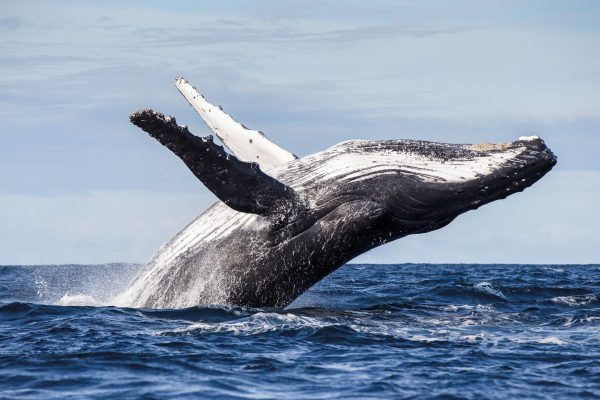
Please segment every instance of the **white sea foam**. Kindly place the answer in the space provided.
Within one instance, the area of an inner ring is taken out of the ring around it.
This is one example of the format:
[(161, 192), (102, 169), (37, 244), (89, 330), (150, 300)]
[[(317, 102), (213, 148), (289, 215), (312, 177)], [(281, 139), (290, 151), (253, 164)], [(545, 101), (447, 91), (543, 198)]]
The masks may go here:
[(563, 345), (564, 345), (569, 343), (565, 341), (555, 337), (546, 337), (537, 340), (537, 343), (544, 344)]
[(476, 343), (483, 340), (484, 338), (484, 333), (478, 333), (480, 334), (476, 334), (466, 335), (460, 336), (460, 340), (470, 343)]
[(464, 304), (462, 305), (448, 305), (441, 307), (441, 311), (451, 312), (455, 312), (467, 310), (468, 311), (486, 312), (490, 312), (494, 311), (493, 306), (486, 304), (478, 304), (474, 305)]
[(87, 295), (81, 294), (72, 295), (66, 294), (61, 297), (57, 303), (57, 305), (66, 306), (102, 306), (103, 304), (99, 302), (92, 297)]
[(459, 311), (459, 306), (455, 305), (449, 305), (442, 307), (442, 311), (452, 312), (456, 312)]
[(562, 326), (569, 327), (575, 324), (588, 323), (593, 323), (598, 322), (600, 321), (600, 317), (595, 316), (591, 316), (585, 315), (587, 316), (579, 317), (568, 316)]
[(286, 314), (259, 312), (248, 317), (237, 320), (213, 323), (205, 322), (197, 322), (185, 327), (158, 333), (161, 334), (174, 334), (213, 333), (230, 333), (240, 335), (250, 335), (259, 334), (267, 332), (312, 328), (316, 329), (328, 326), (340, 325), (339, 324), (316, 318), (296, 315), (289, 313)]
[(559, 273), (564, 273), (565, 271), (564, 269), (555, 267), (543, 267), (544, 271), (554, 272)]
[(588, 294), (584, 295), (562, 296), (555, 297), (550, 300), (557, 304), (561, 304), (570, 306), (575, 307), (584, 305), (589, 304), (597, 300), (597, 296), (593, 294)]
[(499, 290), (494, 288), (493, 287), (489, 282), (481, 282), (477, 284), (473, 287), (480, 291), (503, 299), (506, 300), (506, 298), (504, 294)]

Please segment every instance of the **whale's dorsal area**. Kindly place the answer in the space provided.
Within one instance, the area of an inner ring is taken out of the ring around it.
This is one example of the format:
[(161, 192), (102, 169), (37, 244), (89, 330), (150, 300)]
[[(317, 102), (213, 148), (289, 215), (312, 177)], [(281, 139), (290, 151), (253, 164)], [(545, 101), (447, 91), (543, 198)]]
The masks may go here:
[(262, 132), (249, 129), (224, 112), (222, 108), (209, 103), (188, 81), (180, 77), (175, 80), (176, 87), (189, 103), (203, 119), (214, 133), (233, 154), (242, 161), (255, 162), (259, 164), (262, 170), (267, 171), (277, 166), (297, 158), (294, 154), (282, 148), (267, 138)]

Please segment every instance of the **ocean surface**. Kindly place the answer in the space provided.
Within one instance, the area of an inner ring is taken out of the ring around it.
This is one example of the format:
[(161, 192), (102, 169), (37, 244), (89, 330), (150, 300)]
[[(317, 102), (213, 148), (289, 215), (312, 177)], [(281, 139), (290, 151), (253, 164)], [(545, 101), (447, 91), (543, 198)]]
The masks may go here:
[(319, 283), (285, 310), (263, 309), (210, 305), (178, 310), (129, 309), (108, 306), (111, 297), (124, 288), (140, 266), (124, 264), (101, 265), (21, 266), (0, 266), (0, 399), (137, 398), (235, 398), (318, 399), (322, 398), (543, 399), (600, 398), (600, 265), (346, 265)]

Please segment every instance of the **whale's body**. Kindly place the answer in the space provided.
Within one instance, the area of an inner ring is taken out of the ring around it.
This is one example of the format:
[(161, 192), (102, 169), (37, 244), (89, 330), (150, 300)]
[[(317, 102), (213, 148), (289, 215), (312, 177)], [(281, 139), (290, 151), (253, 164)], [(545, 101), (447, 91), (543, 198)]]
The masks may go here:
[[(458, 145), (409, 140), (344, 142), (316, 154), (298, 158), (269, 141), (260, 133), (232, 124), (230, 117), (204, 100), (184, 80), (177, 80), (179, 89), (227, 146), (235, 152), (237, 158), (226, 153), (209, 139), (198, 139), (169, 117), (147, 110), (132, 114), (132, 121), (177, 154), (193, 172), (220, 200), (187, 226), (160, 250), (116, 301), (119, 305), (160, 308), (188, 307), (200, 304), (231, 304), (261, 307), (283, 307), (325, 276), (358, 255), (375, 247), (410, 234), (427, 232), (444, 226), (462, 213), (522, 190), (536, 181), (555, 165), (556, 159), (540, 138), (527, 137), (508, 144)], [(260, 166), (241, 161), (259, 160)]]

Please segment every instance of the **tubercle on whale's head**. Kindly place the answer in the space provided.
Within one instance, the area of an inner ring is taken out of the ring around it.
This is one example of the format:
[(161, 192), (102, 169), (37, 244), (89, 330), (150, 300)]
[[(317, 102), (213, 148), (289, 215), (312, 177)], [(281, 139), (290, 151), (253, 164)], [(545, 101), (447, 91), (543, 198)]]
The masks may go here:
[(389, 142), (387, 150), (399, 153), (411, 152), (413, 157), (426, 160), (422, 165), (402, 165), (395, 174), (386, 174), (374, 175), (370, 183), (368, 178), (362, 182), (366, 185), (375, 184), (381, 189), (373, 192), (372, 199), (380, 203), (385, 208), (395, 234), (402, 236), (406, 234), (427, 232), (445, 226), (460, 214), (496, 200), (505, 198), (530, 186), (553, 168), (557, 161), (556, 157), (538, 136), (521, 137), (514, 142), (499, 144), (458, 145), (422, 142), (415, 148), (414, 142), (399, 141), (394, 145)]

